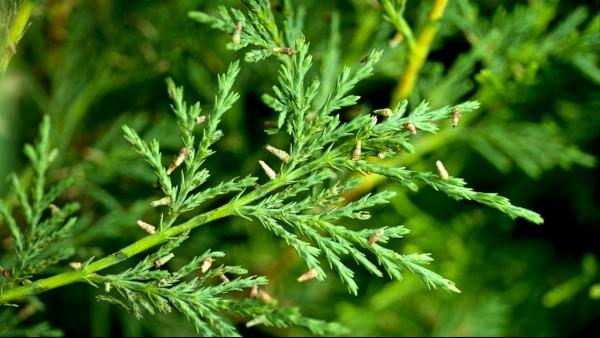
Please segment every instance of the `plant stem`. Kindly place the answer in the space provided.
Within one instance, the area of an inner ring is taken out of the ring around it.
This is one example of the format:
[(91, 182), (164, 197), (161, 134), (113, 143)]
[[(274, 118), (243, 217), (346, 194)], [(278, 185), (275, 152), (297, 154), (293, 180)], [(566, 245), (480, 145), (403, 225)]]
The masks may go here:
[(406, 0), (403, 1), (399, 1), (401, 9), (400, 13), (390, 2), (383, 1), (383, 8), (390, 21), (395, 27), (397, 31), (396, 36), (402, 36), (406, 41), (409, 48), (409, 52), (414, 51), (417, 47), (412, 30), (404, 18), (403, 14), (406, 3)]
[(117, 264), (160, 244), (180, 234), (215, 220), (235, 214), (238, 209), (263, 197), (275, 190), (309, 173), (324, 162), (322, 158), (315, 163), (297, 169), (287, 174), (282, 175), (251, 192), (218, 208), (196, 216), (178, 225), (152, 235), (147, 236), (122, 249), (87, 266), (80, 270), (67, 272), (33, 282), (27, 285), (5, 291), (0, 296), (0, 304), (21, 298), (33, 295), (63, 286), (84, 280), (96, 272)]
[(407, 98), (413, 91), (419, 73), (428, 55), (431, 44), (439, 28), (439, 21), (443, 15), (447, 4), (447, 0), (435, 0), (434, 4), (425, 24), (417, 39), (415, 48), (411, 48), (408, 64), (399, 81), (398, 85), (395, 90), (392, 101), (392, 106), (403, 99)]
[(16, 15), (9, 27), (5, 42), (0, 47), (0, 76), (5, 72), (12, 57), (15, 54), (16, 46), (22, 37), (27, 26), (30, 17), (35, 5), (33, 0), (26, 0), (19, 8)]

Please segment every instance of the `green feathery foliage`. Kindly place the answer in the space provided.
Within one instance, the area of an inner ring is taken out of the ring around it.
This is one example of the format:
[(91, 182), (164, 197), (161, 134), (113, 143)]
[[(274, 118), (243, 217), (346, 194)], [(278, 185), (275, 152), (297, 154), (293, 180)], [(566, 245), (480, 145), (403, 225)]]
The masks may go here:
[[(93, 272), (93, 257), (82, 263), (74, 262), (70, 265), (77, 271), (83, 271), (81, 279), (95, 286), (101, 283), (105, 286), (106, 296), (99, 296), (98, 299), (121, 305), (139, 319), (146, 312), (153, 314), (157, 312), (169, 313), (173, 307), (193, 323), (199, 334), (228, 336), (237, 335), (236, 329), (218, 314), (223, 311), (231, 312), (252, 318), (249, 325), (262, 325), (284, 327), (292, 324), (306, 327), (315, 334), (342, 333), (340, 326), (304, 317), (295, 309), (279, 310), (272, 301), (226, 299), (223, 295), (267, 284), (265, 277), (236, 278), (230, 281), (224, 274), (242, 275), (247, 271), (239, 267), (222, 266), (211, 268), (213, 258), (222, 257), (224, 253), (207, 251), (173, 273), (160, 269), (175, 255), (171, 252), (187, 238), (187, 232), (178, 232), (174, 238), (165, 233), (181, 214), (196, 208), (205, 201), (220, 195), (244, 190), (255, 182), (254, 178), (235, 180), (193, 193), (208, 177), (208, 171), (200, 168), (205, 159), (214, 152), (208, 148), (223, 135), (217, 128), (221, 117), (237, 99), (237, 95), (231, 88), (239, 70), (238, 63), (233, 63), (227, 73), (219, 77), (219, 92), (216, 97), (213, 111), (207, 118), (200, 142), (194, 143), (194, 127), (205, 120), (200, 115), (199, 103), (188, 107), (182, 98), (182, 89), (176, 87), (171, 80), (167, 81), (170, 94), (174, 101), (173, 109), (178, 118), (183, 144), (187, 147), (183, 157), (175, 160), (169, 169), (163, 166), (158, 142), (154, 141), (148, 144), (139, 137), (135, 131), (127, 126), (122, 127), (127, 139), (154, 170), (161, 189), (167, 198), (158, 203), (152, 202), (152, 206), (168, 205), (168, 211), (157, 228), (140, 220), (137, 225), (157, 239), (155, 243), (168, 242), (133, 267), (115, 275), (101, 275)], [(10, 268), (3, 268), (3, 287), (13, 290), (19, 282), (42, 272), (48, 266), (72, 255), (74, 250), (64, 246), (61, 240), (69, 237), (76, 219), (69, 216), (76, 211), (76, 205), (67, 205), (62, 210), (51, 204), (69, 185), (69, 179), (45, 192), (45, 175), (49, 165), (56, 157), (56, 151), (52, 151), (48, 143), (50, 128), (49, 120), (46, 116), (40, 128), (40, 139), (36, 147), (26, 145), (25, 152), (31, 161), (36, 175), (32, 191), (33, 200), (30, 204), (15, 175), (13, 180), (19, 203), (27, 221), (29, 231), (24, 235), (6, 206), (1, 205), (0, 210), (11, 231), (15, 247), (15, 261)], [(184, 162), (184, 168), (179, 183), (172, 183), (170, 174)], [(24, 288), (31, 287), (33, 295), (44, 289), (27, 279)], [(48, 220), (40, 221), (43, 211), (51, 209), (51, 216)], [(202, 271), (202, 277), (186, 278), (197, 270)], [(121, 251), (114, 255), (119, 261), (128, 255)], [(223, 281), (219, 285), (211, 282), (216, 277), (221, 277)], [(21, 332), (16, 329), (11, 334)], [(164, 238), (157, 237), (162, 233)]]
[[(390, 238), (399, 238), (407, 231), (402, 227), (356, 232), (338, 224), (347, 219), (368, 219), (371, 215), (364, 209), (388, 202), (393, 195), (385, 192), (368, 196), (338, 208), (342, 194), (356, 183), (352, 180), (344, 182), (345, 169), (361, 173), (371, 172), (383, 175), (405, 184), (411, 189), (415, 189), (420, 181), (457, 199), (471, 199), (498, 209), (512, 217), (523, 217), (535, 223), (542, 223), (541, 217), (536, 213), (511, 205), (507, 199), (493, 194), (478, 193), (466, 188), (463, 179), (443, 178), (435, 174), (413, 172), (400, 168), (386, 168), (365, 160), (370, 156), (391, 157), (404, 148), (411, 152), (410, 135), (418, 130), (434, 134), (438, 129), (435, 122), (451, 119), (454, 111), (468, 113), (478, 107), (477, 102), (468, 102), (455, 106), (432, 110), (424, 103), (405, 116), (407, 103), (403, 102), (392, 110), (388, 108), (383, 118), (378, 118), (376, 114), (364, 113), (345, 123), (341, 122), (335, 111), (356, 104), (359, 97), (350, 93), (357, 83), (370, 75), (381, 56), (381, 51), (374, 51), (354, 68), (345, 67), (337, 79), (337, 83), (320, 107), (313, 104), (320, 83), (319, 79), (307, 80), (313, 61), (308, 52), (310, 46), (298, 32), (286, 27), (297, 27), (288, 20), (281, 34), (267, 1), (250, 1), (247, 18), (238, 10), (220, 7), (218, 17), (199, 12), (191, 12), (189, 17), (231, 34), (239, 34), (239, 43), (227, 45), (234, 49), (250, 46), (255, 48), (246, 53), (246, 60), (252, 62), (261, 60), (277, 51), (281, 51), (281, 65), (277, 82), (273, 89), (274, 95), (263, 94), (264, 103), (279, 113), (277, 128), (285, 131), (290, 137), (289, 150), (274, 153), (282, 162), (278, 174), (262, 162), (268, 177), (277, 182), (286, 180), (286, 189), (267, 198), (256, 206), (245, 206), (238, 213), (259, 220), (265, 227), (293, 247), (318, 279), (324, 278), (325, 273), (320, 266), (318, 258), (322, 254), (352, 294), (356, 294), (357, 286), (353, 279), (354, 271), (342, 262), (341, 257), (348, 255), (375, 275), (382, 276), (377, 266), (369, 261), (362, 250), (372, 253), (391, 278), (401, 279), (401, 269), (415, 272), (430, 288), (441, 287), (450, 291), (458, 291), (454, 284), (422, 266), (431, 260), (428, 255), (402, 255), (380, 246)], [(305, 168), (310, 168), (310, 172), (300, 177), (298, 173)], [(384, 241), (375, 243), (376, 234), (383, 237)], [(305, 192), (306, 197), (298, 199)]]
[[(313, 49), (303, 33), (304, 7), (294, 10), (288, 0), (283, 2), (284, 19), (281, 23), (267, 0), (244, 0), (247, 11), (221, 6), (216, 13), (190, 12), (188, 17), (232, 36), (225, 48), (235, 52), (243, 50), (243, 59), (249, 63), (277, 62), (278, 70), (270, 91), (261, 96), (263, 103), (273, 111), (275, 122), (264, 131), (271, 138), (253, 171), (263, 172), (211, 182), (210, 158), (220, 156), (214, 145), (224, 137), (221, 123), (241, 98), (234, 87), (244, 69), (234, 60), (216, 80), (214, 101), (210, 109), (185, 101), (183, 88), (170, 78), (165, 82), (179, 133), (174, 144), (158, 141), (152, 133), (166, 125), (142, 132), (150, 122), (124, 117), (93, 148), (79, 169), (90, 172), (93, 162), (106, 167), (93, 173), (95, 182), (84, 188), (109, 210), (100, 220), (77, 219), (78, 203), (55, 204), (73, 183), (73, 178), (50, 178), (47, 171), (59, 153), (50, 146), (50, 118), (44, 115), (37, 144), (24, 147), (34, 175), (28, 190), (20, 177), (10, 176), (17, 204), (0, 203), (0, 216), (11, 234), (11, 251), (2, 261), (0, 304), (12, 306), (24, 300), (27, 306), (38, 306), (37, 294), (76, 282), (84, 282), (98, 289), (98, 300), (121, 306), (136, 318), (178, 311), (203, 336), (229, 336), (241, 334), (235, 323), (243, 317), (247, 327), (261, 325), (278, 327), (301, 326), (318, 335), (345, 333), (341, 325), (302, 316), (297, 307), (282, 308), (261, 289), (269, 283), (266, 277), (250, 275), (244, 267), (225, 265), (225, 253), (202, 247), (186, 263), (174, 262), (177, 252), (195, 229), (229, 216), (244, 218), (289, 246), (307, 267), (297, 282), (320, 281), (334, 274), (353, 296), (359, 293), (358, 275), (363, 268), (373, 275), (401, 282), (405, 272), (414, 274), (429, 288), (461, 293), (453, 281), (427, 267), (434, 260), (430, 253), (398, 252), (393, 244), (411, 233), (410, 225), (379, 223), (376, 213), (398, 195), (428, 187), (455, 200), (468, 200), (493, 208), (513, 219), (522, 218), (538, 225), (544, 222), (538, 213), (512, 204), (509, 199), (495, 193), (474, 191), (464, 179), (448, 173), (440, 160), (424, 169), (391, 162), (401, 156), (420, 156), (422, 141), (437, 133), (468, 144), (499, 169), (507, 172), (513, 164), (534, 178), (554, 166), (594, 165), (594, 158), (561, 139), (557, 124), (550, 122), (540, 126), (529, 121), (501, 124), (502, 116), (474, 118), (492, 100), (513, 99), (521, 86), (534, 78), (537, 67), (554, 55), (576, 65), (591, 79), (597, 82), (596, 55), (590, 52), (595, 37), (588, 33), (598, 25), (593, 23), (581, 33), (587, 38), (574, 39), (567, 30), (578, 27), (588, 15), (582, 10), (576, 11), (541, 41), (549, 47), (532, 56), (516, 47), (526, 43), (485, 31), (466, 0), (453, 7), (450, 19), (477, 44), (446, 73), (434, 67), (428, 69), (433, 79), (386, 107), (361, 108), (356, 88), (374, 74), (376, 65), (388, 76), (395, 65), (379, 46), (339, 70), (340, 14), (332, 12), (327, 52), (321, 55), (320, 68), (313, 65)], [(116, 237), (127, 226), (133, 229), (135, 220), (145, 236), (111, 255), (71, 263), (71, 272), (58, 265), (74, 255), (77, 244), (93, 238)], [(119, 175), (154, 181), (154, 194), (123, 208), (118, 198), (99, 187)], [(406, 38), (405, 50), (418, 51), (418, 41), (404, 17), (406, 1), (381, 1), (385, 21)], [(20, 328), (19, 313), (8, 307), (0, 311), (1, 334), (60, 335), (46, 323)], [(399, 186), (349, 198), (364, 178), (383, 177)], [(528, 64), (501, 63), (484, 55), (481, 45), (508, 49), (519, 60), (531, 56)], [(472, 100), (462, 100), (472, 88), (467, 80), (476, 61), (485, 64), (477, 79), (482, 85)], [(100, 152), (119, 132), (119, 127), (133, 151)], [(488, 26), (513, 25), (515, 18), (501, 11)], [(140, 157), (129, 168), (116, 168), (110, 164), (129, 161), (134, 152)], [(70, 139), (77, 122), (68, 121), (60, 128)], [(566, 297), (558, 290), (546, 296), (551, 305)], [(566, 47), (557, 51), (549, 39), (561, 41)], [(174, 149), (179, 149), (171, 162), (163, 157)], [(353, 118), (346, 119), (341, 113), (354, 108)], [(80, 235), (73, 235), (76, 227), (90, 227)], [(460, 116), (466, 128), (456, 128)], [(143, 256), (138, 262), (128, 262), (136, 255)], [(143, 161), (152, 174), (139, 168)], [(460, 23), (459, 12), (468, 18)], [(98, 93), (107, 89), (98, 84)], [(456, 85), (454, 93), (446, 88)]]
[[(184, 266), (173, 273), (159, 268), (174, 256), (171, 251), (187, 238), (187, 234), (183, 234), (166, 244), (133, 267), (116, 275), (92, 276), (86, 280), (93, 285), (103, 283), (107, 295), (98, 296), (98, 299), (119, 305), (131, 312), (137, 318), (142, 318), (145, 311), (152, 314), (156, 312), (169, 313), (173, 308), (182, 313), (194, 326), (201, 336), (238, 336), (238, 331), (219, 314), (223, 312), (232, 312), (253, 319), (248, 322), (246, 326), (259, 325), (286, 327), (291, 324), (307, 327), (313, 334), (328, 334), (343, 332), (337, 325), (300, 316), (296, 309), (286, 310), (277, 309), (275, 302), (266, 303), (258, 299), (243, 299), (225, 298), (227, 294), (257, 287), (269, 283), (265, 277), (238, 277), (231, 280), (224, 274), (235, 275), (242, 275), (248, 272), (239, 266), (222, 266), (212, 267), (213, 261), (225, 255), (221, 252), (207, 252), (194, 258)], [(185, 278), (192, 275), (198, 270), (202, 275), (191, 278)], [(220, 283), (210, 282), (218, 278)]]
[(59, 154), (49, 145), (50, 123), (49, 118), (45, 116), (40, 127), (39, 139), (36, 145), (26, 145), (24, 151), (31, 162), (34, 173), (31, 191), (25, 191), (22, 187), (20, 180), (16, 175), (12, 175), (11, 179), (25, 223), (23, 227), (19, 226), (9, 207), (0, 201), (0, 215), (6, 222), (13, 238), (14, 250), (7, 273), (0, 277), (2, 289), (11, 288), (22, 283), (28, 283), (29, 278), (44, 271), (49, 267), (72, 256), (75, 250), (69, 243), (77, 218), (73, 216), (79, 208), (78, 203), (68, 203), (61, 207), (54, 204), (57, 199), (73, 184), (73, 179), (65, 178), (48, 186), (46, 175), (49, 167)]

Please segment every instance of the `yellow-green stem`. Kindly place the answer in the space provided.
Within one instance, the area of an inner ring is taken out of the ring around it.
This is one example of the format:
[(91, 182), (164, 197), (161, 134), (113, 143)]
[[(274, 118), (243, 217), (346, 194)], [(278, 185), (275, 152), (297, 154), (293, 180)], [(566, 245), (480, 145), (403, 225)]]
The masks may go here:
[(398, 102), (408, 97), (413, 91), (419, 73), (428, 55), (431, 44), (439, 28), (439, 21), (443, 15), (447, 4), (447, 0), (435, 0), (431, 11), (424, 26), (417, 39), (415, 48), (411, 50), (408, 63), (404, 71), (394, 92), (391, 106), (393, 106)]
[(14, 19), (10, 24), (6, 37), (6, 39), (0, 47), (0, 75), (4, 73), (7, 68), (10, 61), (16, 50), (16, 46), (23, 35), (26, 28), (35, 5), (33, 0), (26, 0), (20, 6)]

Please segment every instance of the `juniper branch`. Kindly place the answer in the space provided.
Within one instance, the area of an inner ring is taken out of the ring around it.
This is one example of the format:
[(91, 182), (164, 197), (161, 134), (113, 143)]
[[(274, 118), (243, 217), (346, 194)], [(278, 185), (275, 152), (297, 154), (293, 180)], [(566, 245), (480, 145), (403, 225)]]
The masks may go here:
[[(430, 173), (382, 167), (368, 161), (369, 157), (393, 156), (403, 149), (414, 151), (409, 137), (417, 132), (437, 133), (437, 121), (453, 119), (457, 110), (467, 113), (478, 108), (478, 102), (469, 102), (432, 110), (425, 101), (409, 113), (406, 100), (393, 107), (362, 113), (351, 121), (341, 122), (336, 110), (356, 104), (360, 97), (350, 93), (358, 82), (371, 75), (382, 51), (373, 50), (365, 62), (343, 69), (324, 102), (316, 103), (320, 79), (306, 80), (313, 66), (309, 45), (290, 23), (280, 31), (267, 1), (247, 0), (247, 14), (238, 10), (221, 8), (217, 17), (201, 13), (189, 14), (195, 19), (227, 32), (240, 35), (233, 41), (255, 49), (246, 54), (247, 61), (255, 61), (276, 54), (281, 64), (278, 79), (272, 93), (262, 97), (279, 116), (277, 132), (286, 132), (290, 151), (266, 147), (283, 162), (280, 170), (275, 171), (264, 161), (258, 161), (270, 180), (251, 191), (257, 178), (233, 179), (205, 189), (199, 187), (209, 179), (209, 171), (201, 167), (213, 152), (210, 148), (222, 135), (218, 125), (224, 113), (229, 110), (239, 97), (232, 88), (240, 69), (236, 61), (218, 79), (219, 88), (212, 111), (206, 118), (200, 139), (196, 141), (195, 130), (201, 109), (199, 103), (189, 105), (183, 101), (183, 90), (169, 80), (167, 84), (180, 129), (183, 147), (168, 169), (164, 167), (159, 141), (146, 142), (134, 129), (124, 126), (123, 131), (134, 150), (147, 162), (157, 178), (163, 195), (152, 206), (165, 207), (158, 230), (143, 223), (148, 235), (113, 254), (96, 261), (88, 261), (77, 270), (38, 280), (0, 293), (0, 304), (76, 282), (102, 282), (114, 286), (126, 299), (102, 298), (126, 307), (140, 316), (142, 309), (166, 311), (166, 302), (176, 307), (192, 321), (201, 333), (233, 333), (211, 309), (201, 307), (197, 282), (180, 282), (182, 276), (198, 267), (199, 257), (174, 274), (149, 269), (153, 263), (159, 268), (174, 256), (170, 250), (183, 241), (190, 230), (219, 219), (235, 215), (255, 220), (295, 249), (309, 269), (297, 281), (322, 280), (327, 274), (320, 263), (324, 259), (352, 294), (359, 292), (354, 271), (342, 259), (349, 257), (373, 274), (382, 277), (384, 270), (391, 279), (401, 279), (403, 270), (413, 272), (430, 288), (441, 288), (450, 292), (460, 292), (453, 282), (426, 268), (432, 259), (428, 254), (400, 254), (385, 246), (390, 239), (401, 238), (409, 232), (404, 226), (386, 226), (355, 231), (343, 225), (350, 220), (366, 221), (370, 218), (369, 208), (390, 202), (393, 193), (382, 192), (342, 205), (342, 194), (357, 185), (356, 181), (347, 179), (347, 173), (376, 172), (415, 190), (421, 182), (456, 199), (471, 199), (496, 208), (512, 217), (523, 217), (538, 224), (542, 217), (531, 211), (514, 206), (504, 197), (469, 190), (462, 179)], [(179, 216), (196, 208), (209, 198), (237, 192), (226, 204), (177, 224)], [(134, 267), (118, 275), (100, 276), (99, 272), (159, 245), (164, 245)], [(32, 205), (22, 191), (17, 194), (31, 221), (36, 222), (38, 206), (44, 199), (43, 190), (44, 180), (34, 185)], [(45, 174), (48, 148), (42, 139), (37, 148), (27, 151), (38, 176)], [(242, 279), (228, 285), (244, 287), (264, 281), (257, 279)], [(296, 37), (290, 46), (281, 47), (282, 36)], [(217, 330), (207, 329), (202, 318), (206, 319)], [(41, 135), (47, 135), (49, 129), (43, 125)], [(216, 287), (213, 302), (219, 303)], [(14, 221), (8, 219), (9, 228), (14, 229)], [(173, 178), (175, 172), (179, 172), (179, 181)]]

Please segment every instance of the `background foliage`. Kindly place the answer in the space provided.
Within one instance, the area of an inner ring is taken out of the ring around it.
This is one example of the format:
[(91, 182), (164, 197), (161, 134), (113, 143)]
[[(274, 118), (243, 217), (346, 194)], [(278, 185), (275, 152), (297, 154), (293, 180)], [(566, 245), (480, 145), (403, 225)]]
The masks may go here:
[[(474, 99), (482, 103), (477, 113), (463, 116), (457, 129), (445, 128), (437, 135), (417, 138), (415, 155), (402, 155), (398, 162), (413, 169), (434, 170), (434, 161), (442, 158), (451, 174), (466, 178), (476, 190), (497, 192), (517, 204), (541, 213), (546, 223), (536, 226), (469, 203), (455, 202), (430, 191), (409, 192), (394, 183), (379, 183), (369, 189), (376, 191), (384, 185), (397, 193), (391, 207), (375, 209), (372, 224), (404, 224), (412, 234), (392, 244), (400, 252), (432, 252), (436, 259), (431, 268), (457, 283), (462, 295), (430, 290), (411, 274), (401, 281), (374, 279), (363, 269), (357, 276), (358, 296), (351, 296), (336, 278), (299, 284), (294, 279), (305, 271), (295, 253), (256, 224), (239, 218), (219, 220), (218, 225), (195, 232), (183, 245), (183, 254), (172, 262), (179, 265), (211, 248), (227, 253), (226, 262), (270, 278), (267, 291), (285, 305), (299, 306), (304, 314), (341, 323), (357, 335), (550, 335), (600, 332), (600, 276), (598, 265), (600, 249), (599, 177), (593, 154), (599, 154), (600, 90), (600, 19), (597, 6), (569, 1), (450, 1), (408, 103), (414, 108), (424, 98), (435, 108)], [(42, 114), (50, 114), (54, 127), (51, 138), (61, 151), (51, 178), (72, 177), (75, 181), (66, 198), (81, 203), (76, 258), (101, 257), (130, 243), (140, 236), (134, 222), (143, 215), (152, 196), (154, 177), (122, 138), (121, 125), (127, 124), (158, 140), (172, 156), (178, 152), (177, 122), (172, 116), (164, 78), (173, 77), (191, 101), (211, 102), (217, 90), (216, 73), (224, 73), (229, 63), (245, 54), (225, 49), (232, 37), (187, 18), (190, 10), (216, 13), (216, 2), (196, 0), (158, 1), (36, 1), (30, 24), (5, 75), (0, 78), (0, 178), (14, 171), (30, 178), (22, 145), (35, 139)], [(351, 118), (358, 110), (388, 107), (410, 56), (406, 41), (399, 41), (395, 26), (384, 18), (385, 8), (375, 1), (301, 1), (306, 10), (303, 27), (317, 66), (331, 85), (342, 64), (355, 64), (375, 47), (384, 49), (383, 57), (375, 69), (375, 75), (359, 85), (360, 107), (342, 112), (343, 118)], [(177, 315), (157, 315), (138, 320), (117, 307), (95, 300), (97, 291), (84, 285), (73, 285), (45, 293), (19, 320), (33, 332), (96, 335), (194, 335), (193, 327)], [(235, 88), (242, 98), (223, 118), (224, 137), (214, 147), (218, 154), (207, 163), (215, 183), (256, 171), (256, 161), (265, 158), (265, 123), (275, 117), (259, 96), (270, 91), (278, 74), (276, 61), (256, 64), (243, 63)], [(408, 1), (403, 15), (416, 34), (423, 25), (434, 1)], [(12, 22), (11, 15), (25, 1), (2, 0), (0, 31)], [(275, 334), (301, 334), (300, 329), (244, 328)], [(271, 1), (276, 15), (282, 15), (283, 1)], [(3, 182), (0, 191), (7, 201), (12, 198)], [(54, 329), (32, 326), (46, 319)], [(222, 1), (234, 7), (244, 7), (237, 1)], [(8, 237), (8, 230), (2, 225), (0, 236)]]

